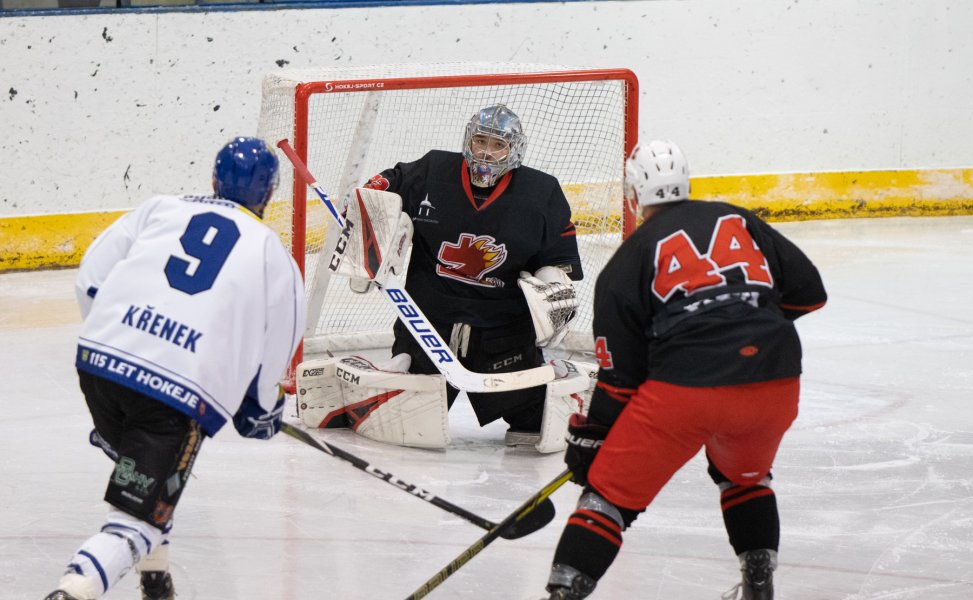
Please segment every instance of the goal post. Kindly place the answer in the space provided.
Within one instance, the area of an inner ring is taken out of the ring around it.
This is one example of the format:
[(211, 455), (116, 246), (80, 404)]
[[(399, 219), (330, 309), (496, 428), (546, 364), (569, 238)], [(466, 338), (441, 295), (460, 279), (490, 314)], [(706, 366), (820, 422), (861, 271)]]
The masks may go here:
[[(523, 164), (557, 176), (571, 206), (586, 279), (578, 284), (581, 308), (564, 345), (573, 350), (591, 349), (591, 308), (594, 282), (603, 265), (635, 224), (635, 211), (624, 202), (621, 183), (625, 158), (637, 141), (638, 81), (629, 69), (580, 69), (538, 65), (460, 63), (429, 65), (393, 65), (281, 71), (264, 77), (258, 136), (272, 144), (286, 137), (317, 179), (319, 185), (340, 208), (355, 187), (360, 187), (373, 175), (400, 162), (414, 161), (431, 149), (461, 151), (465, 125), (478, 109), (502, 102), (520, 117), (527, 140)], [(281, 183), (265, 212), (264, 220), (290, 246), (305, 278), (309, 309), (303, 354), (390, 347), (395, 314), (377, 293), (353, 294), (344, 278), (329, 278), (326, 264), (335, 241), (326, 239), (335, 233), (325, 206), (294, 171), (288, 160), (281, 160)]]

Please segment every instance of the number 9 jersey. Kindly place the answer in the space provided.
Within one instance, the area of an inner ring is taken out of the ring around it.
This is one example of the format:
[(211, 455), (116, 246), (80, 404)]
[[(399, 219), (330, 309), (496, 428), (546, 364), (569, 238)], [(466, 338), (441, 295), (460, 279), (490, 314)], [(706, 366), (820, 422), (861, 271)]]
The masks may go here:
[(238, 411), (245, 398), (270, 413), (279, 398), (278, 384), (302, 336), (307, 313), (301, 272), (274, 232), (238, 203), (213, 196), (157, 196), (152, 198), (108, 227), (93, 243), (82, 260), (75, 287), (84, 322), (79, 339), (76, 366), (80, 370), (117, 383), (169, 405), (197, 421), (211, 437)]

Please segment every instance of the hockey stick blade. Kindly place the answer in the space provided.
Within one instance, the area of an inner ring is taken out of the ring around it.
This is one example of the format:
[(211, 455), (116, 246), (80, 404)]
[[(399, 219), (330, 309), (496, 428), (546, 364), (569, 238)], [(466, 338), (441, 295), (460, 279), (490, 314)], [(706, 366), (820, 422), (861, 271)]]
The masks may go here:
[(417, 600), (426, 596), (498, 537), (502, 537), (500, 532), (511, 524), (524, 520), (534, 511), (541, 508), (545, 502), (550, 502), (549, 497), (555, 491), (572, 478), (571, 470), (566, 470), (533, 495), (516, 510), (507, 517), (494, 529), (490, 531), (458, 555), (455, 559), (429, 579), (411, 594), (405, 600)]
[[(426, 354), (453, 387), (465, 391), (478, 393), (511, 391), (544, 385), (556, 379), (553, 367), (548, 364), (520, 371), (501, 373), (480, 373), (469, 371), (461, 363), (395, 276), (391, 276), (382, 284), (372, 281), (395, 307), (396, 315)], [(286, 138), (277, 141), (277, 147), (281, 149), (293, 165), (296, 174), (315, 190), (328, 207), (339, 226), (345, 225), (327, 195), (321, 189), (303, 161)]]
[(508, 523), (503, 522), (498, 524), (477, 515), (447, 501), (423, 489), (402, 480), (390, 473), (374, 467), (366, 461), (342, 449), (314, 437), (297, 427), (285, 422), (281, 427), (281, 431), (291, 437), (326, 454), (339, 458), (359, 469), (437, 507), (460, 517), (487, 531), (493, 531), (500, 527), (499, 536), (508, 539), (518, 539), (541, 529), (553, 520), (555, 513), (554, 505), (548, 500), (525, 514), (521, 518)]
[(552, 501), (548, 498), (544, 498), (539, 504), (527, 513), (522, 515), (521, 519), (516, 520), (508, 525), (502, 527), (500, 533), (500, 537), (507, 539), (519, 539), (537, 531), (553, 521), (556, 515), (556, 510)]

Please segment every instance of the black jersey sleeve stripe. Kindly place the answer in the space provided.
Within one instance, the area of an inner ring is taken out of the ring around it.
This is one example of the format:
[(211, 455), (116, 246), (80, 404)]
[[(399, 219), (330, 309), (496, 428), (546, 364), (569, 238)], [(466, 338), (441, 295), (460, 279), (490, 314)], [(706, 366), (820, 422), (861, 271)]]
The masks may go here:
[(805, 313), (809, 313), (817, 310), (825, 306), (826, 302), (827, 301), (807, 306), (802, 306), (786, 304), (781, 304), (779, 305), (782, 310), (796, 311)]
[(596, 385), (596, 387), (601, 389), (610, 397), (615, 400), (626, 404), (637, 390), (633, 388), (623, 388), (607, 384), (599, 381)]

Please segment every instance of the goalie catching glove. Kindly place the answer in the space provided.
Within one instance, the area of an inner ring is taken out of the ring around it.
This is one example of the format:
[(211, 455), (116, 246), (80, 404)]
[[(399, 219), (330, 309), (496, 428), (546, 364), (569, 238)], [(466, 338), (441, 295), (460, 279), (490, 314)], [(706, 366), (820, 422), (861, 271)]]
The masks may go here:
[(567, 334), (570, 324), (577, 314), (578, 300), (574, 286), (567, 274), (557, 267), (546, 266), (539, 269), (533, 276), (527, 272), (522, 272), (518, 284), (524, 294), (531, 315), (536, 337), (536, 345), (541, 348), (557, 346)]

